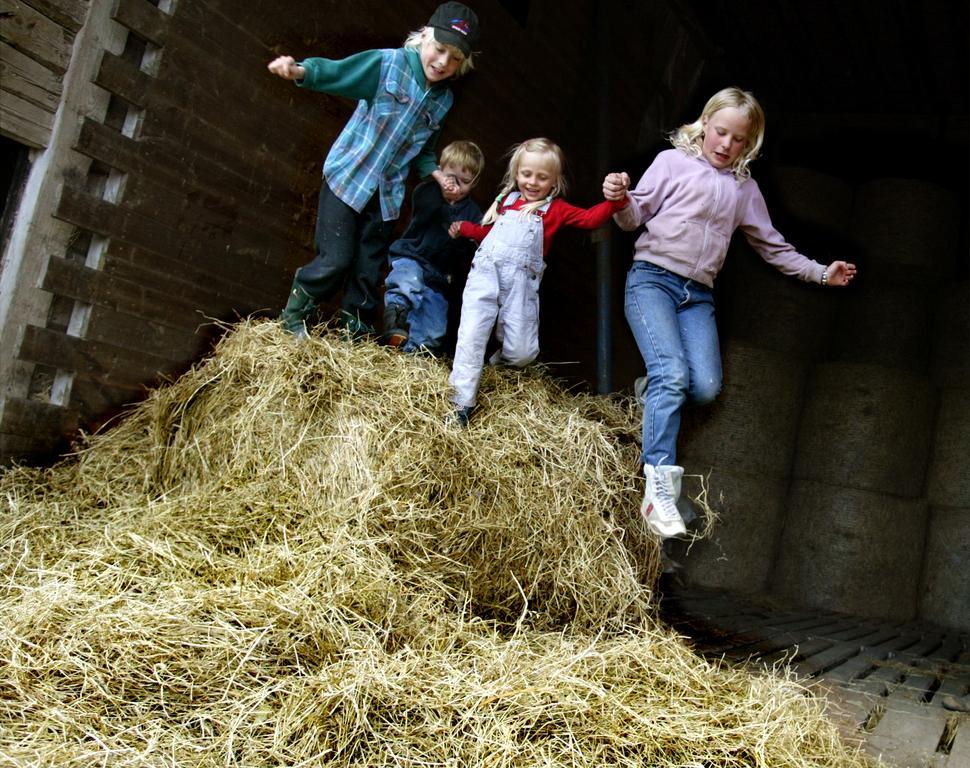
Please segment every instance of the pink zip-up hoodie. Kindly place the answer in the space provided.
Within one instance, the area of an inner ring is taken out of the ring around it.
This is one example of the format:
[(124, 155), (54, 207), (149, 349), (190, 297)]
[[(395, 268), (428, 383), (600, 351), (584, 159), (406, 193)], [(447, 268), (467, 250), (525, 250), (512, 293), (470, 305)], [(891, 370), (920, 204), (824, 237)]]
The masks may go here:
[(620, 229), (632, 231), (642, 224), (646, 227), (636, 241), (633, 259), (651, 262), (681, 276), (711, 287), (723, 264), (734, 230), (740, 227), (751, 246), (768, 262), (784, 273), (811, 282), (819, 282), (825, 267), (797, 252), (772, 225), (764, 199), (756, 182), (750, 178), (739, 182), (729, 169), (716, 169), (703, 157), (693, 157), (678, 149), (669, 149), (660, 153), (641, 178), (635, 189), (628, 192), (630, 204), (613, 216)]

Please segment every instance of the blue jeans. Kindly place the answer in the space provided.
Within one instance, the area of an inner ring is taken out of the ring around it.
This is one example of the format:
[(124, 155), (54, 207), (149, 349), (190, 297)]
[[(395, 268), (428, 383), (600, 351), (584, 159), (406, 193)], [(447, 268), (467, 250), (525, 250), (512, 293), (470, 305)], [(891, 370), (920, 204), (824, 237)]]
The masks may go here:
[(676, 464), (676, 446), (681, 420), (681, 409), (685, 403), (702, 404), (711, 402), (720, 391), (722, 380), (721, 362), (712, 291), (703, 284), (682, 277), (649, 262), (635, 261), (626, 278), (625, 314), (647, 368), (648, 383), (644, 399), (642, 462), (654, 466)]
[(392, 267), (385, 281), (384, 304), (394, 304), (408, 308), (409, 337), (402, 350), (409, 352), (417, 351), (423, 347), (432, 353), (439, 354), (442, 350), (447, 329), (448, 315), (448, 303), (446, 297), (438, 291), (428, 287), (425, 282), (424, 268), (417, 260), (398, 256), (391, 261)]

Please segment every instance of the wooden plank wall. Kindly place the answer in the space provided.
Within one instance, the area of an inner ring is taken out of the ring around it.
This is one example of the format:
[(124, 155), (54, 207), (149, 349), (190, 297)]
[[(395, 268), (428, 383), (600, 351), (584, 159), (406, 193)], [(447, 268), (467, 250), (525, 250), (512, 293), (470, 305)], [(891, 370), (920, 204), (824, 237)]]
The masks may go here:
[[(171, 15), (146, 0), (119, 0), (113, 18), (131, 33), (124, 54), (105, 52), (94, 82), (111, 94), (113, 107), (104, 123), (88, 119), (83, 123), (74, 149), (93, 160), (90, 178), (69, 180), (62, 189), (54, 216), (76, 227), (81, 248), (50, 260), (41, 287), (69, 306), (59, 324), (54, 312), (47, 328), (28, 327), (17, 356), (39, 368), (69, 373), (71, 393), (64, 408), (47, 405), (46, 427), (96, 426), (120, 407), (139, 400), (148, 388), (177, 375), (207, 350), (217, 330), (213, 323), (276, 307), (287, 288), (293, 263), (304, 262), (309, 247), (307, 214), (312, 168), (295, 168), (283, 152), (278, 158), (261, 137), (263, 121), (247, 119), (254, 109), (244, 96), (247, 81), (239, 75), (231, 40), (241, 32), (207, 17), (205, 3), (180, 2)], [(7, 401), (4, 429), (42, 408), (35, 401)], [(252, 67), (262, 75), (265, 55), (251, 50)], [(295, 119), (291, 125), (310, 133), (310, 121)]]
[(89, 0), (0, 0), (0, 95), (0, 134), (32, 148), (44, 148), (49, 140), (54, 116), (62, 96), (62, 80), (70, 61), (75, 36), (84, 22)]
[[(228, 322), (255, 313), (278, 314), (295, 269), (312, 257), (312, 232), (322, 159), (355, 105), (344, 100), (302, 90), (267, 73), (266, 64), (275, 54), (343, 56), (365, 48), (394, 47), (429, 18), (437, 3), (412, 0), (394, 4), (371, 0), (354, 3), (296, 0), (281, 14), (268, 13), (264, 4), (237, 0), (117, 1), (113, 19), (129, 31), (129, 45), (121, 56), (105, 52), (94, 82), (113, 96), (105, 122), (85, 121), (74, 148), (93, 160), (89, 178), (66, 180), (54, 216), (77, 228), (76, 246), (66, 254), (52, 254), (42, 284), (58, 306), (46, 328), (28, 327), (18, 357), (42, 370), (58, 371), (54, 385), (70, 389), (60, 408), (23, 400), (7, 401), (1, 431), (44, 415), (42, 429), (68, 431), (76, 425), (90, 428), (167, 377), (176, 376), (207, 351), (218, 332), (211, 320)], [(601, 198), (591, 114), (596, 100), (591, 25), (595, 3), (536, 0), (510, 14), (498, 0), (474, 3), (485, 30), (475, 72), (455, 85), (457, 101), (441, 141), (470, 137), (482, 145), (488, 164), (476, 197), (486, 207), (504, 170), (504, 152), (515, 142), (536, 135), (550, 135), (562, 145), (569, 161), (574, 203), (588, 205)], [(613, 93), (623, 119), (616, 122), (616, 145), (635, 143), (642, 104), (672, 65), (640, 39), (636, 29), (649, 14), (666, 16), (668, 28), (676, 25), (662, 1), (628, 11), (616, 21), (617, 56), (634, 72)], [(576, 236), (556, 250), (552, 289), (580, 293), (574, 300), (586, 306), (583, 350), (570, 345), (566, 354), (595, 362), (595, 302), (592, 282), (571, 276), (574, 265), (593, 262), (589, 240)], [(554, 357), (563, 343), (552, 328), (546, 335)], [(573, 297), (556, 295), (547, 305), (574, 305)]]

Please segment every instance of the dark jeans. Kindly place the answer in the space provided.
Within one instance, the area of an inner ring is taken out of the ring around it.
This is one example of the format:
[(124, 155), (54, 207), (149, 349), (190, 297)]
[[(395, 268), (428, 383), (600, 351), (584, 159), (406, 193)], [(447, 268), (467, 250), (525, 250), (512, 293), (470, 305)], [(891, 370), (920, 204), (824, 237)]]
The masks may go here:
[(307, 293), (318, 301), (327, 301), (345, 287), (342, 309), (373, 325), (379, 300), (379, 285), (387, 247), (394, 229), (394, 221), (382, 221), (379, 193), (375, 193), (360, 214), (335, 196), (324, 179), (320, 191), (315, 236), (317, 255), (312, 261), (297, 270), (296, 281)]

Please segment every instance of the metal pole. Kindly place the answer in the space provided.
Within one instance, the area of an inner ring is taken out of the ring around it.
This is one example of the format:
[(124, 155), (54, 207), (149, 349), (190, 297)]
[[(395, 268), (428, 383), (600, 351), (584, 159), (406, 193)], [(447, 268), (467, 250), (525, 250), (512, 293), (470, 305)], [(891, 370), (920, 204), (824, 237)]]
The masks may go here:
[[(603, 230), (596, 244), (597, 326), (597, 390), (599, 394), (607, 394), (612, 391), (612, 331), (611, 326), (612, 240), (609, 230)], [(610, 153), (610, 70), (609, 61), (611, 54), (608, 31), (608, 0), (597, 3), (596, 18), (596, 86), (598, 94), (597, 104), (596, 137), (597, 148), (596, 157), (600, 179), (609, 171)]]

